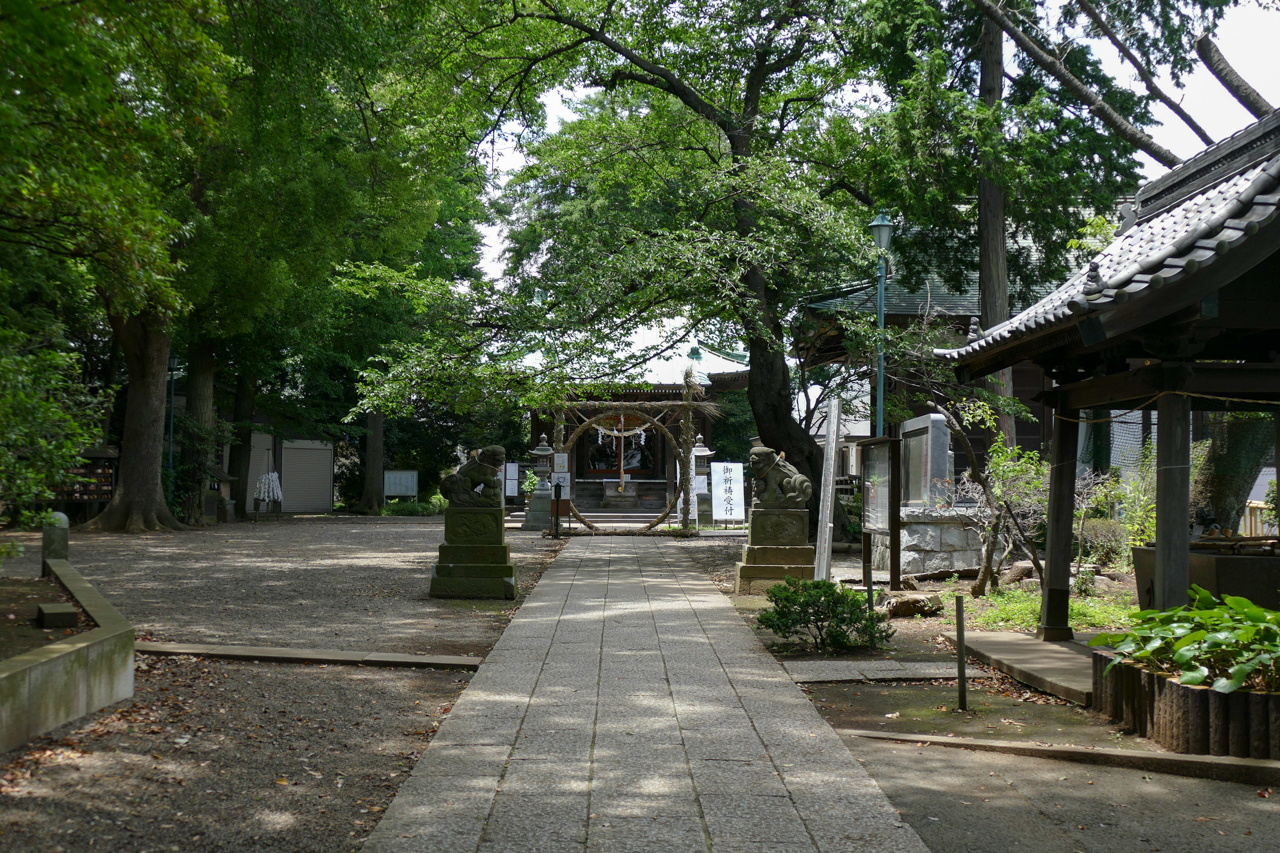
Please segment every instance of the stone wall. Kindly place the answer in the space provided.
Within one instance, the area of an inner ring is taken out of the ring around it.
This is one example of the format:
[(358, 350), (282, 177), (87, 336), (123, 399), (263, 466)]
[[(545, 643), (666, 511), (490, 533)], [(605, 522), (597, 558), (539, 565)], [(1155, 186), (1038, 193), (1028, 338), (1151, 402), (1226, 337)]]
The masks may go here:
[[(961, 511), (940, 508), (902, 507), (901, 512), (901, 571), (903, 575), (979, 567), (982, 546), (976, 522)], [(873, 571), (888, 571), (889, 552), (885, 536), (873, 535)]]

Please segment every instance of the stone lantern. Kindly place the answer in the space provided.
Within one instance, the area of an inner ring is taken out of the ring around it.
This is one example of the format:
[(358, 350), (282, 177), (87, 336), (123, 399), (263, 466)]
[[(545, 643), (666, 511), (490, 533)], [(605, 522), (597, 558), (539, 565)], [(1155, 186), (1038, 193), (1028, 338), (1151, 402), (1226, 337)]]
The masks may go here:
[(552, 492), (549, 480), (554, 452), (547, 442), (545, 433), (540, 436), (540, 443), (532, 451), (534, 472), (538, 478), (537, 486), (526, 503), (525, 520), (521, 526), (521, 530), (545, 530), (550, 528), (552, 521), (551, 514)]

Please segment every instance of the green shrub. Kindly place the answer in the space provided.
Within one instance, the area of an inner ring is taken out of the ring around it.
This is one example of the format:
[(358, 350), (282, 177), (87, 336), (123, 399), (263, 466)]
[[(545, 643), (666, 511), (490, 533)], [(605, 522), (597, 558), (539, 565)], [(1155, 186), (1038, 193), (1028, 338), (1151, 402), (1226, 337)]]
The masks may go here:
[(1134, 626), (1125, 632), (1099, 634), (1089, 644), (1113, 646), (1119, 654), (1114, 662), (1126, 658), (1154, 672), (1177, 676), (1183, 684), (1198, 685), (1212, 679), (1214, 690), (1227, 693), (1243, 688), (1267, 692), (1280, 692), (1280, 613), (1263, 609), (1244, 597), (1224, 596), (1220, 601), (1202, 587), (1192, 585), (1192, 604), (1163, 611), (1148, 610), (1137, 613)]
[(441, 495), (436, 494), (423, 501), (389, 501), (383, 506), (380, 515), (385, 516), (410, 517), (420, 517), (440, 515), (448, 505), (448, 501)]
[(1103, 518), (1089, 518), (1084, 520), (1083, 535), (1086, 552), (1092, 560), (1102, 566), (1109, 567), (1127, 563), (1129, 555), (1129, 532), (1123, 523)]
[(788, 576), (783, 583), (772, 586), (765, 593), (772, 607), (759, 612), (758, 622), (784, 639), (797, 638), (806, 643), (812, 643), (820, 653), (848, 650), (860, 646), (877, 647), (882, 645), (894, 634), (885, 617), (868, 608), (865, 595), (842, 587), (830, 581), (808, 581)]
[(1280, 496), (1277, 492), (1277, 480), (1271, 480), (1268, 484), (1264, 500), (1265, 506), (1262, 513), (1263, 520), (1266, 524), (1275, 525), (1280, 523)]
[(1082, 598), (1092, 597), (1096, 591), (1096, 572), (1091, 569), (1080, 568), (1072, 580), (1071, 587), (1073, 593)]

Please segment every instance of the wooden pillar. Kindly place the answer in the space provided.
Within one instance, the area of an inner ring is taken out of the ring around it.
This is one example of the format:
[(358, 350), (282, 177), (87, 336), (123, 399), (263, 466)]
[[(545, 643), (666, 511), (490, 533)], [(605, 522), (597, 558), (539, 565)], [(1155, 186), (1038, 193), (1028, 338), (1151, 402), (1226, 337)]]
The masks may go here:
[(1186, 604), (1189, 586), (1190, 449), (1190, 401), (1186, 396), (1171, 394), (1160, 398), (1157, 404), (1156, 443), (1156, 532), (1154, 594), (1154, 608), (1160, 610)]
[(1079, 432), (1078, 410), (1064, 408), (1056, 411), (1054, 419), (1048, 508), (1046, 521), (1047, 535), (1046, 560), (1040, 624), (1037, 630), (1037, 638), (1047, 641), (1071, 640), (1073, 636), (1068, 617), (1072, 552), (1073, 518)]

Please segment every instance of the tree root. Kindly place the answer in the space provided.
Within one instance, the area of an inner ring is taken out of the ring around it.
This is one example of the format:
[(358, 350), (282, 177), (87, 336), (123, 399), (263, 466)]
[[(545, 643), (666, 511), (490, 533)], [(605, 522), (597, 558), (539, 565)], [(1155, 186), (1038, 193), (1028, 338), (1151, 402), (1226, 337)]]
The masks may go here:
[(113, 500), (102, 513), (85, 523), (81, 529), (92, 532), (121, 532), (133, 534), (163, 530), (184, 530), (189, 529), (174, 518), (166, 506), (152, 507), (122, 500)]

